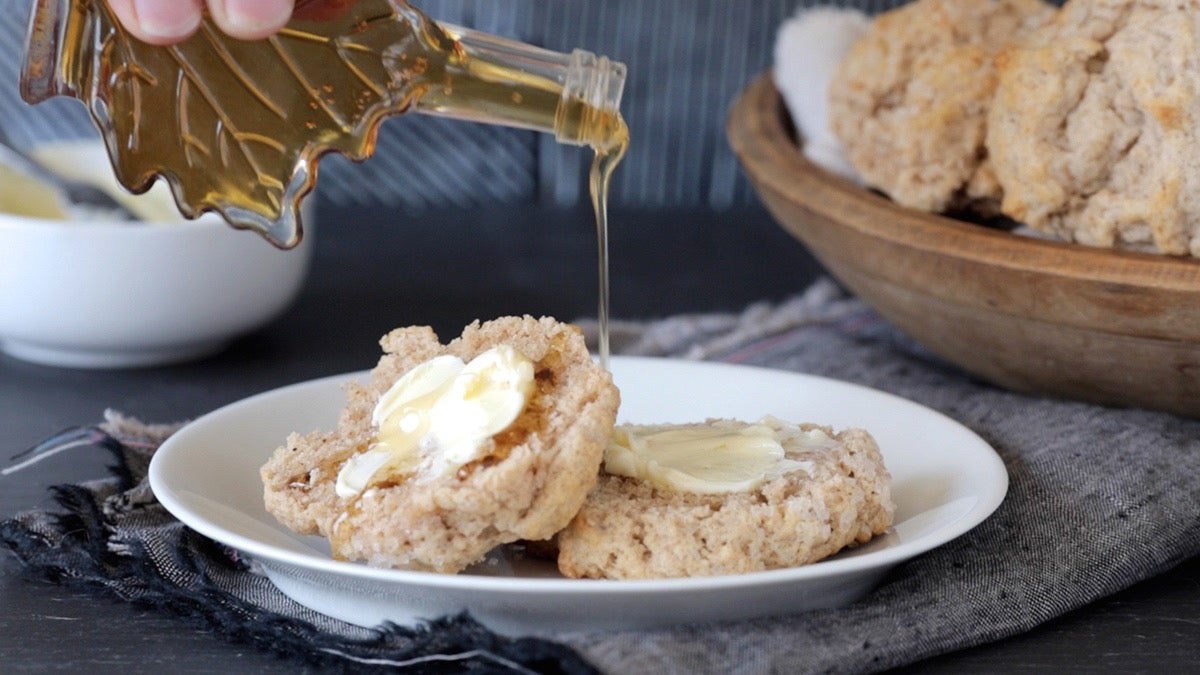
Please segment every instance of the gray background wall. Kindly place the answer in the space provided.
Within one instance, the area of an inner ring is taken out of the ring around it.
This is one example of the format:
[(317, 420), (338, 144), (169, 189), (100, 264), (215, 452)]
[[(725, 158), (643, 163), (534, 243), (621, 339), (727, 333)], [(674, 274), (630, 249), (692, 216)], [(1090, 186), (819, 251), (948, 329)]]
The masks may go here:
[[(754, 200), (723, 135), (728, 105), (751, 79), (769, 66), (775, 32), (782, 21), (801, 7), (818, 4), (859, 7), (871, 13), (902, 4), (904, 0), (844, 2), (790, 0), (417, 0), (416, 4), (435, 18), (562, 51), (580, 47), (626, 63), (630, 69), (622, 108), (633, 136), (630, 152), (614, 180), (613, 199), (615, 206), (703, 206), (721, 208)], [(416, 116), (393, 118), (383, 125), (375, 157), (360, 166), (334, 155), (323, 160), (318, 191), (328, 205), (378, 205), (410, 211), (430, 206), (474, 207), (510, 203), (569, 205), (586, 198), (583, 173), (591, 153), (578, 148), (561, 146), (543, 134)], [(31, 0), (0, 0), (0, 119), (9, 135), (25, 143), (56, 137), (95, 136), (81, 104), (64, 100), (28, 107), (20, 100), (16, 90), (21, 45)]]

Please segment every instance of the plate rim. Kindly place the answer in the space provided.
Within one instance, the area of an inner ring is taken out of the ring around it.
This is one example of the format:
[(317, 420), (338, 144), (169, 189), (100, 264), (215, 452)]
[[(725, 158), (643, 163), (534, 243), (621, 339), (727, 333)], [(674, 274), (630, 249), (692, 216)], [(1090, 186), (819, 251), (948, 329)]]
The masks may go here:
[(278, 387), (225, 404), (189, 422), (169, 437), (152, 456), (149, 471), (150, 486), (160, 504), (184, 525), (209, 538), (243, 552), (255, 559), (318, 573), (393, 585), (416, 585), (424, 588), (510, 595), (567, 592), (580, 595), (615, 594), (678, 593), (701, 590), (710, 591), (753, 585), (789, 584), (802, 581), (832, 579), (895, 566), (960, 537), (990, 517), (1005, 500), (1009, 486), (1008, 471), (996, 450), (973, 430), (941, 412), (892, 393), (830, 377), (753, 365), (644, 356), (613, 356), (613, 364), (647, 364), (751, 372), (772, 377), (793, 378), (889, 399), (891, 404), (918, 410), (970, 437), (993, 473), (989, 490), (975, 496), (977, 502), (957, 519), (913, 540), (861, 555), (793, 567), (738, 574), (657, 579), (611, 580), (448, 574), (371, 567), (362, 563), (341, 561), (286, 550), (227, 529), (196, 513), (174, 494), (183, 491), (171, 486), (167, 471), (176, 453), (185, 452), (189, 429), (203, 428), (236, 408), (248, 407), (302, 388), (320, 389), (337, 383), (340, 389), (345, 383), (368, 376), (369, 369), (319, 377)]

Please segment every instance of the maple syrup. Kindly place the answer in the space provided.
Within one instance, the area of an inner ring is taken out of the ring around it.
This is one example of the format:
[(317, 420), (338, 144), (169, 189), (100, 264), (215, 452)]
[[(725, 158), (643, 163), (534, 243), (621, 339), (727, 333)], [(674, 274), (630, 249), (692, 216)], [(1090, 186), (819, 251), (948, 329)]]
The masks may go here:
[(37, 0), (27, 38), (21, 85), (24, 98), (32, 104), (62, 94), (84, 102), (107, 145), (117, 179), (133, 193), (146, 192), (160, 175), (169, 186), (181, 213), (190, 218), (215, 210), (235, 227), (253, 229), (281, 248), (294, 247), (301, 239), (300, 203), (315, 187), (320, 156), (335, 151), (361, 161), (373, 153), (379, 125), (385, 117), (411, 112), (551, 132), (559, 142), (591, 147), (596, 151), (589, 182), (596, 219), (600, 269), (600, 357), (608, 365), (608, 305), (607, 203), (611, 176), (628, 146), (628, 130), (618, 110), (626, 73), (624, 65), (582, 50), (563, 54), (431, 20), (405, 0), (357, 0), (348, 11), (326, 21), (293, 20), (273, 38), (242, 42), (224, 35), (206, 18), (193, 38), (169, 47), (146, 45), (128, 34), (102, 0)]
[(615, 126), (610, 137), (613, 141), (609, 145), (596, 148), (589, 176), (589, 188), (596, 220), (599, 280), (598, 337), (598, 350), (601, 366), (609, 370), (610, 340), (610, 299), (608, 221), (608, 197), (610, 193), (611, 177), (624, 156), (629, 144), (628, 128), (617, 114), (612, 122)]

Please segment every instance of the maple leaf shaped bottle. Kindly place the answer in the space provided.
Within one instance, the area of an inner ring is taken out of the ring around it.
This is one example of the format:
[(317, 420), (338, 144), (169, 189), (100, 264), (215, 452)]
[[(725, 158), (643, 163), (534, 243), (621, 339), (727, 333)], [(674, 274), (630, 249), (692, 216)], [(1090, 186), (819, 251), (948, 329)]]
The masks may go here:
[(168, 182), (181, 213), (191, 218), (215, 210), (234, 226), (256, 230), (277, 246), (291, 248), (301, 240), (300, 203), (316, 185), (319, 157), (332, 150), (362, 161), (373, 152), (379, 123), (386, 117), (410, 111), (553, 133), (559, 142), (596, 148), (592, 185), (607, 190), (607, 178), (627, 147), (628, 131), (618, 110), (625, 79), (624, 65), (582, 50), (565, 54), (433, 21), (404, 0), (357, 0), (349, 11), (327, 21), (294, 20), (274, 37), (258, 41), (240, 41), (224, 35), (206, 19), (193, 38), (168, 47), (144, 44), (125, 31), (102, 0), (37, 0), (28, 30), (21, 86), (23, 97), (32, 104), (62, 94), (84, 102), (107, 146), (117, 179), (133, 193), (145, 192), (159, 175)]

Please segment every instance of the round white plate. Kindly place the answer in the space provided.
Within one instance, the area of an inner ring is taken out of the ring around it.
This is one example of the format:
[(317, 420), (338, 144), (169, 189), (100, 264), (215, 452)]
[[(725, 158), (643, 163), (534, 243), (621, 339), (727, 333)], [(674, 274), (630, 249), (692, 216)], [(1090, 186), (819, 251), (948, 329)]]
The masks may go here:
[(332, 428), (344, 403), (343, 383), (364, 373), (320, 379), (275, 390), (223, 407), (190, 423), (167, 440), (155, 455), (150, 468), (150, 484), (161, 503), (188, 527), (253, 557), (279, 589), (306, 607), (352, 623), (371, 627), (386, 620), (405, 625), (466, 610), (494, 630), (512, 634), (660, 626), (686, 622), (768, 616), (847, 604), (867, 594), (893, 566), (964, 534), (991, 514), (1004, 498), (1009, 480), (1001, 460), (987, 443), (957, 422), (913, 402), (868, 388), (814, 376), (742, 366), (660, 359), (615, 357), (610, 364), (622, 396), (620, 421), (640, 423), (683, 422), (719, 417), (753, 420), (767, 414), (797, 422), (817, 422), (837, 428), (863, 427), (875, 435), (892, 475), (897, 510), (894, 529), (864, 546), (812, 565), (743, 575), (644, 581), (603, 581), (562, 579), (550, 563), (525, 558), (519, 551), (502, 551), (468, 571), (457, 575), (382, 569), (332, 559), (324, 539), (294, 535), (264, 510), (258, 469), (290, 432)]

